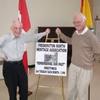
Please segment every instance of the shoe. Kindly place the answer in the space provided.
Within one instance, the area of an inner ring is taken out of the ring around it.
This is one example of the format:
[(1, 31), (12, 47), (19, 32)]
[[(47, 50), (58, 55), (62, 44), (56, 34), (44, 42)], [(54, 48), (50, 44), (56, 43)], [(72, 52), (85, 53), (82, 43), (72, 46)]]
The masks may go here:
[[(28, 96), (32, 95), (33, 92), (32, 91), (28, 91)], [(16, 93), (20, 94), (19, 91)]]
[(32, 91), (28, 91), (28, 96), (32, 95)]

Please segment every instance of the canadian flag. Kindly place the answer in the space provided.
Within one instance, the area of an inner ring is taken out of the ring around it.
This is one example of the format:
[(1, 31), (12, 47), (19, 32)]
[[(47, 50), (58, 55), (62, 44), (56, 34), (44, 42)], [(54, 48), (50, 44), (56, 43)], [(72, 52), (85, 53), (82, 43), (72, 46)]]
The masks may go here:
[[(19, 0), (18, 9), (18, 17), (21, 22), (22, 22), (23, 28), (23, 32), (27, 32), (31, 27), (29, 16), (27, 7), (26, 2), (26, 0)], [(26, 72), (28, 72), (28, 64), (27, 53), (26, 46), (25, 49), (23, 57), (23, 61), (24, 67)]]

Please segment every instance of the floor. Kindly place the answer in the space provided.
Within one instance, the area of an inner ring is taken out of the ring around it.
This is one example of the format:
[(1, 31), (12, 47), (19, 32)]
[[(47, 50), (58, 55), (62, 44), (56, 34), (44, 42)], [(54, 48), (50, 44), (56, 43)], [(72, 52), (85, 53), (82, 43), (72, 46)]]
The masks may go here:
[[(35, 75), (34, 73), (34, 69), (32, 69), (29, 74), (29, 90), (33, 91), (33, 93), (31, 96), (30, 95), (28, 100), (67, 100), (67, 77), (61, 78), (63, 77), (57, 77), (47, 76), (43, 76)], [(100, 76), (99, 78), (100, 74), (100, 63), (96, 62), (94, 66), (94, 72), (93, 79), (90, 85), (90, 100), (98, 100), (99, 97), (100, 99)], [(0, 80), (0, 100), (9, 100), (8, 97), (8, 95), (7, 88), (6, 88), (3, 80)], [(37, 86), (38, 84), (38, 88)]]

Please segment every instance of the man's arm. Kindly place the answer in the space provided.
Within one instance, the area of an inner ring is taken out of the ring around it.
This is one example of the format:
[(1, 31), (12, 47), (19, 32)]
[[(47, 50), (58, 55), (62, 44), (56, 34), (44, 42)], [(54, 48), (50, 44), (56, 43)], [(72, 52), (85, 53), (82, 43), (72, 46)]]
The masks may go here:
[(25, 42), (36, 42), (37, 41), (47, 34), (51, 33), (50, 32), (50, 29), (47, 28), (44, 32), (38, 33), (28, 33), (24, 34), (23, 38)]
[(46, 32), (42, 32), (38, 34), (35, 35), (37, 36), (35, 36), (37, 40), (41, 39), (42, 37), (50, 33), (50, 29), (48, 28), (44, 31)]
[(58, 28), (56, 30), (57, 35), (65, 42), (69, 44), (71, 44), (71, 38), (67, 36)]
[(98, 38), (96, 36), (96, 34), (95, 36), (92, 32), (91, 34), (91, 38), (90, 36), (92, 48), (93, 49), (94, 57), (96, 61), (100, 61), (100, 42)]
[(0, 37), (0, 60), (6, 60), (7, 58), (3, 51), (2, 50), (2, 49), (6, 42), (9, 37), (7, 36), (9, 35), (2, 35), (4, 36)]
[(2, 50), (1, 48), (0, 51), (0, 61), (6, 60), (7, 58), (7, 57)]
[(5, 35), (4, 35), (0, 37), (0, 48), (2, 48), (2, 46), (3, 46), (7, 36)]

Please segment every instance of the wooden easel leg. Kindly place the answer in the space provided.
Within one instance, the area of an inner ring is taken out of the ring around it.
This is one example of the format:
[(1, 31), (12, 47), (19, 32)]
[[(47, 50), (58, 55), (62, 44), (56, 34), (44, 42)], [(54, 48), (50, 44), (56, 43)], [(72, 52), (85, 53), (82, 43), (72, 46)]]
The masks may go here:
[(62, 100), (65, 100), (64, 93), (64, 81), (62, 76), (61, 78), (61, 87), (62, 91), (61, 89), (62, 93)]
[(90, 100), (90, 86), (89, 84), (88, 93), (88, 100)]
[(37, 95), (39, 87), (40, 78), (40, 74), (38, 77), (38, 78), (36, 90), (35, 95), (35, 100), (37, 100)]

